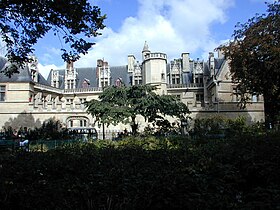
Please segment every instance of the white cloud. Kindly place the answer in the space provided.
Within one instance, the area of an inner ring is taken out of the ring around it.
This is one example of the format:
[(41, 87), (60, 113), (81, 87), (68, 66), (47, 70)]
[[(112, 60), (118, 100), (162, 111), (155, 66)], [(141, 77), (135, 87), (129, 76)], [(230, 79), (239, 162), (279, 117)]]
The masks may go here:
[[(134, 54), (137, 59), (141, 61), (141, 53), (145, 41), (147, 41), (152, 52), (162, 52), (168, 55), (169, 60), (180, 57), (182, 52), (190, 52), (192, 58), (201, 57), (205, 57), (211, 51), (221, 43), (212, 36), (211, 26), (217, 23), (222, 24), (227, 21), (226, 10), (232, 6), (234, 1), (230, 0), (144, 0), (138, 0), (138, 11), (135, 16), (127, 17), (123, 22), (121, 28), (115, 31), (108, 27), (102, 31), (103, 35), (93, 40), (97, 43), (87, 55), (83, 55), (80, 60), (76, 62), (75, 67), (83, 67), (96, 66), (96, 59), (104, 59), (108, 61), (110, 65), (127, 65), (127, 55)], [(39, 67), (40, 72), (46, 79), (51, 69), (56, 69), (65, 68), (64, 64), (60, 66), (57, 62), (61, 55), (60, 49), (48, 47), (44, 49), (44, 53), (39, 59), (40, 62)]]
[(64, 66), (57, 66), (53, 64), (49, 65), (44, 65), (40, 63), (39, 62), (38, 67), (39, 71), (45, 79), (47, 79), (49, 74), (52, 68), (53, 69), (62, 69), (66, 67)]
[(53, 47), (46, 47), (44, 50), (44, 52), (42, 56), (40, 56), (40, 62), (48, 64), (49, 63), (53, 63), (54, 61), (53, 59), (58, 57), (62, 57), (61, 56), (62, 51), (60, 49)]
[(98, 38), (97, 43), (89, 53), (81, 58), (76, 64), (77, 67), (82, 66), (96, 66), (96, 60), (103, 58), (108, 61), (110, 65), (125, 65), (127, 62), (127, 55), (131, 54), (135, 55), (138, 60), (141, 60), (141, 52), (145, 41), (148, 42), (151, 51), (158, 51), (166, 53), (169, 59), (179, 58), (182, 52), (188, 52), (196, 54), (204, 55), (219, 45), (219, 41), (215, 41), (211, 34), (210, 28), (213, 23), (224, 23), (227, 19), (225, 12), (229, 7), (233, 6), (232, 0), (152, 0), (139, 0), (139, 6), (138, 14), (134, 17), (129, 17), (125, 19), (121, 28), (116, 32), (109, 28), (104, 29), (102, 36)]

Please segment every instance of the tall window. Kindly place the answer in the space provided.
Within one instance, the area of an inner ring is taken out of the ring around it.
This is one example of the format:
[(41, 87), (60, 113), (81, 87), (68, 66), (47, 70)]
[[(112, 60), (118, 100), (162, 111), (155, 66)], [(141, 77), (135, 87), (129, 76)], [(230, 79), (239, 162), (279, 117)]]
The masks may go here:
[(0, 101), (5, 101), (6, 87), (4, 86), (0, 86)]
[(172, 79), (172, 84), (180, 84), (180, 75), (178, 74), (173, 74), (171, 75)]
[(68, 80), (67, 83), (67, 87), (68, 85), (67, 89), (74, 89), (74, 80), (70, 79), (72, 80)]
[(202, 94), (196, 94), (196, 102), (201, 102), (201, 104), (204, 100), (204, 95)]
[(141, 85), (142, 83), (142, 77), (140, 76), (135, 76), (135, 85)]
[(87, 125), (87, 121), (85, 120), (80, 120), (80, 127), (86, 127)]

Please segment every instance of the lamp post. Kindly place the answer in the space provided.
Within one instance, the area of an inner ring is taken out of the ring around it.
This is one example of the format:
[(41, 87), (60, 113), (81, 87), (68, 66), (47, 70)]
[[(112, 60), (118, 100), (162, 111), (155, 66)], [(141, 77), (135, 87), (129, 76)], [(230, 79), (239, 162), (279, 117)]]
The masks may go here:
[(183, 135), (188, 135), (187, 126), (188, 128), (188, 120), (186, 119), (182, 119), (181, 122), (181, 128), (182, 132), (181, 130), (182, 134)]
[(215, 97), (217, 101), (217, 113), (219, 113), (219, 98), (218, 94), (219, 94), (218, 90), (219, 84), (220, 81), (219, 81), (215, 79), (214, 78), (214, 82), (216, 87), (216, 97)]

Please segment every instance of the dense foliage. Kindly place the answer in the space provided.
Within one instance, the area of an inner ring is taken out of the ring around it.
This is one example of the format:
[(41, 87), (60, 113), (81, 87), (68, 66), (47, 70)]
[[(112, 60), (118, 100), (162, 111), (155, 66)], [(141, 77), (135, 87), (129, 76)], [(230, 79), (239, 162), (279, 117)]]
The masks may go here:
[[(42, 123), (38, 123), (36, 124), (41, 126), (39, 126), (31, 129), (30, 127), (23, 127), (19, 125), (27, 124), (28, 126), (29, 115), (25, 116), (26, 115), (19, 115), (16, 119), (12, 120), (11, 119), (9, 123), (5, 123), (5, 126), (3, 126), (3, 130), (2, 135), (6, 138), (4, 139), (13, 140), (18, 139), (20, 135), (21, 137), (19, 138), (28, 139), (29, 141), (38, 140), (59, 140), (65, 139), (70, 137), (66, 127), (64, 127), (60, 121), (53, 118), (46, 120), (41, 124)], [(28, 123), (24, 123), (24, 119), (26, 119)], [(34, 119), (33, 117), (30, 119)]]
[(180, 119), (186, 119), (189, 112), (187, 106), (183, 103), (177, 100), (175, 96), (169, 95), (159, 95), (154, 92), (156, 88), (155, 86), (145, 85), (139, 85), (135, 86), (126, 86), (116, 87), (118, 86), (107, 87), (100, 95), (98, 100), (94, 99), (86, 103), (87, 110), (99, 123), (112, 124), (117, 124), (121, 122), (126, 124), (130, 123), (132, 130), (134, 134), (136, 133), (138, 128), (138, 124), (136, 121), (136, 116), (138, 115), (144, 117), (145, 121), (150, 122), (155, 122), (159, 120), (163, 120), (166, 115)]
[(91, 144), (75, 144), (71, 146), (42, 153), (8, 153), (0, 155), (0, 203), (1, 209), (204, 209), (277, 209), (280, 205), (280, 142), (279, 135), (267, 135), (255, 137), (243, 137), (219, 140), (208, 140), (200, 139), (194, 140), (181, 138), (171, 139), (160, 139), (152, 137), (148, 138), (128, 139), (116, 142), (108, 141), (98, 141)]
[(246, 22), (246, 23), (237, 25), (237, 29), (235, 30), (233, 35), (234, 39), (229, 45), (224, 47), (225, 54), (230, 60), (230, 66), (233, 78), (234, 81), (238, 83), (237, 87), (238, 91), (237, 94), (241, 95), (241, 104), (246, 106), (246, 102), (250, 99), (250, 95), (263, 95), (265, 108), (266, 122), (274, 124), (279, 119), (280, 101), (280, 59), (279, 61), (280, 53), (280, 1), (278, 0), (268, 5), (267, 14), (263, 15), (257, 15)]
[[(51, 31), (57, 36), (60, 41), (64, 41), (61, 45), (63, 54), (62, 57), (67, 62), (77, 60), (81, 54), (85, 54), (94, 43), (89, 38), (94, 37), (100, 34), (98, 30), (104, 28), (103, 21), (105, 17), (101, 15), (100, 9), (96, 6), (92, 6), (88, 0), (35, 0), (31, 1), (21, 0), (0, 0), (0, 35), (3, 41), (6, 45), (7, 51), (6, 55), (10, 62), (22, 65), (29, 60), (28, 56), (34, 52), (33, 46), (37, 43), (37, 41)], [(18, 71), (15, 66), (11, 66), (4, 71), (8, 76)]]
[(266, 130), (264, 125), (265, 124), (260, 122), (249, 124), (246, 123), (246, 118), (241, 116), (238, 117), (234, 119), (225, 118), (225, 117), (217, 115), (209, 118), (199, 118), (194, 120), (194, 126), (190, 133), (196, 138), (215, 138), (219, 137), (222, 138), (227, 137), (225, 138), (237, 137), (241, 135), (244, 136), (257, 136), (263, 134)]

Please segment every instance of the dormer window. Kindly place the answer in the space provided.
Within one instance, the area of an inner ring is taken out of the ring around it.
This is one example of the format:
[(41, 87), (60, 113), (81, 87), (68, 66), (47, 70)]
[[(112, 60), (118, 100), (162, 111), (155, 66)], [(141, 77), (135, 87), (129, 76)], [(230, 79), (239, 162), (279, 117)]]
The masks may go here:
[(90, 86), (90, 81), (88, 79), (84, 79), (83, 83), (82, 84), (82, 88), (89, 88)]

